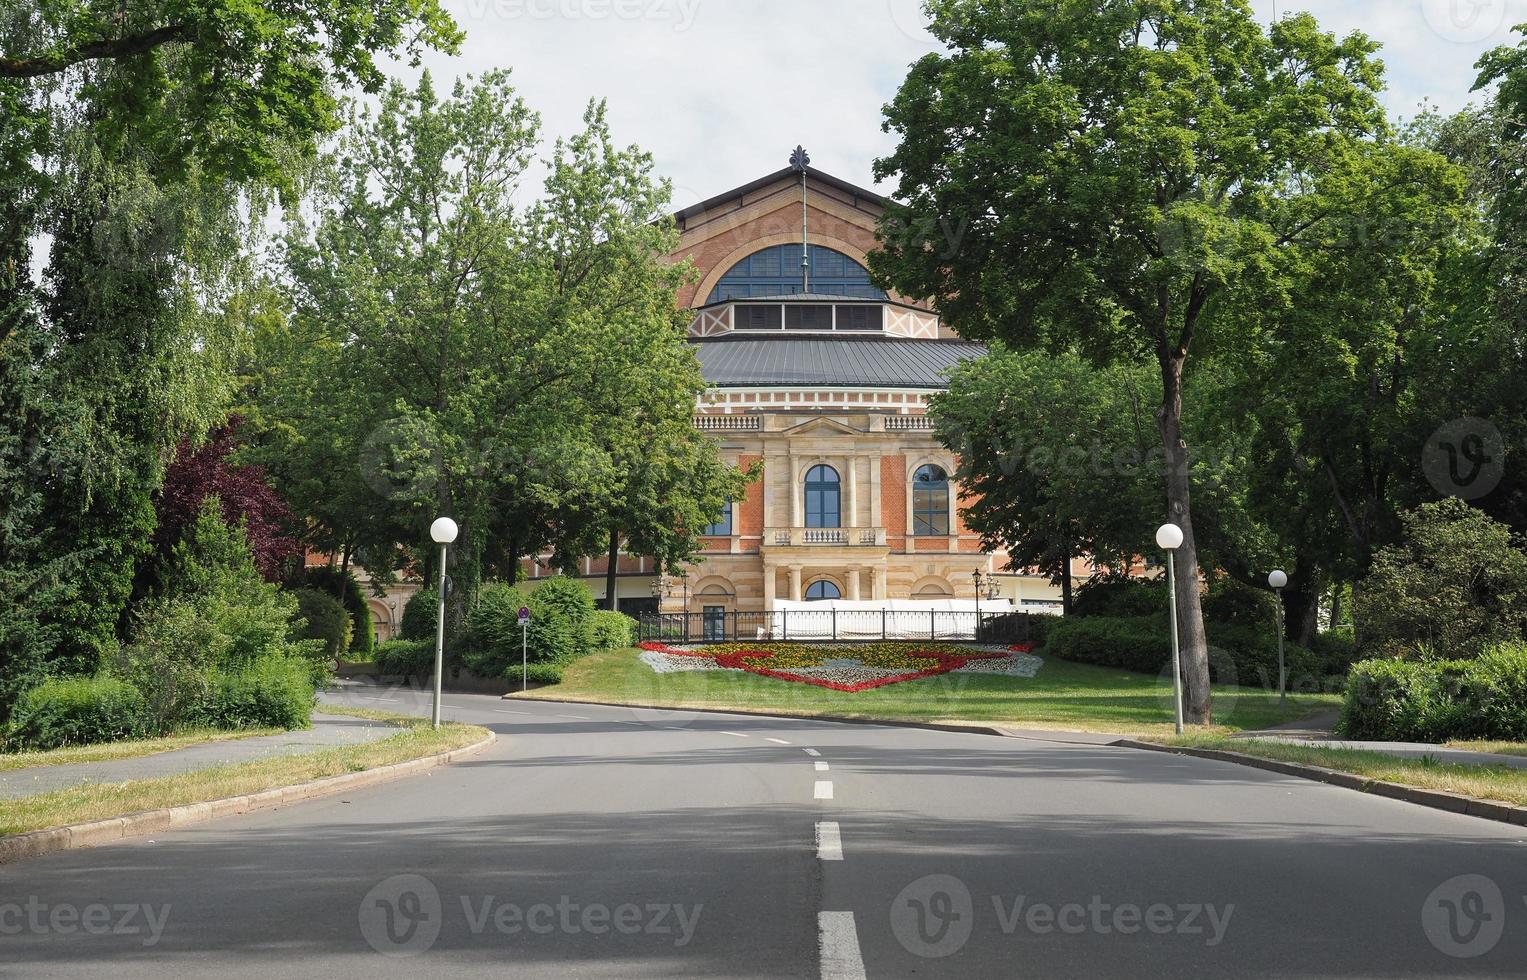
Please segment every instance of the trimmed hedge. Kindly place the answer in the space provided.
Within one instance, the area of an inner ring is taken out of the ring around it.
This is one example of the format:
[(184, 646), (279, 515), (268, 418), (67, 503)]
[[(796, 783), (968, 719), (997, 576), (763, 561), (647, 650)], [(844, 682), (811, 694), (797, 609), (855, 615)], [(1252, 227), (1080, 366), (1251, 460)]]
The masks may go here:
[(1372, 660), (1361, 662), (1352, 666), (1338, 732), (1345, 738), (1372, 740), (1434, 742), (1464, 739), (1527, 741), (1527, 643), (1498, 644), (1475, 659), (1422, 661)]
[[(1111, 617), (1096, 616), (1056, 618), (1049, 626), (1041, 653), (1066, 660), (1156, 675), (1167, 670), (1171, 659), (1170, 623), (1165, 615)], [(1240, 624), (1208, 622), (1205, 627), (1210, 650), (1210, 671), (1213, 682), (1276, 690), (1278, 675), (1277, 639), (1272, 629)], [(1326, 679), (1332, 672), (1309, 650), (1289, 644), (1284, 648), (1289, 690), (1317, 690), (1327, 686)]]
[(131, 684), (103, 675), (89, 678), (49, 679), (23, 693), (14, 707), (4, 741), (9, 751), (47, 750), (68, 746), (104, 743), (144, 735), (145, 705), (143, 696)]
[(242, 730), (256, 728), (309, 729), (316, 698), (309, 668), (300, 658), (272, 656), (257, 659), (244, 668), (214, 675), (207, 695), (197, 706), (193, 714), (193, 722), (222, 730)]
[(379, 675), (406, 678), (433, 675), (436, 643), (432, 640), (392, 640), (378, 645), (375, 650), (374, 660)]
[(637, 641), (638, 623), (627, 615), (616, 611), (596, 610), (589, 619), (587, 629), (588, 636), (587, 647), (592, 650), (619, 649), (634, 646)]

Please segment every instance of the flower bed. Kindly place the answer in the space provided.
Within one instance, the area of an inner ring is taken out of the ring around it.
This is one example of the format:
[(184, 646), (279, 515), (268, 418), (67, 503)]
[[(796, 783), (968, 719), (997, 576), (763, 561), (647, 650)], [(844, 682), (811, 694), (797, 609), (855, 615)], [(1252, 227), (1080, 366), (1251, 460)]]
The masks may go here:
[(770, 643), (721, 643), (689, 647), (650, 642), (640, 644), (642, 660), (658, 674), (704, 670), (734, 670), (791, 682), (802, 683), (852, 694), (892, 684), (960, 671), (1032, 677), (1041, 665), (1040, 659), (1031, 655), (1032, 643), (1008, 647), (973, 646), (933, 643), (802, 644)]

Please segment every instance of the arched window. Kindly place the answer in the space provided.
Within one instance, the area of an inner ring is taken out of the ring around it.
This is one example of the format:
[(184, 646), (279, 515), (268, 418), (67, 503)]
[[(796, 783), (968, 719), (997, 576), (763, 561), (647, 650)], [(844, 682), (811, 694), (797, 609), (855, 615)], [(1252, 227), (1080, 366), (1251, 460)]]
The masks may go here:
[(949, 484), (946, 472), (940, 467), (933, 465), (924, 465), (915, 472), (913, 486), (913, 535), (918, 536), (946, 536), (950, 533), (949, 510)]
[[(802, 292), (801, 247), (798, 243), (762, 249), (741, 260), (723, 275), (706, 302), (714, 303), (726, 300), (794, 295)], [(815, 294), (882, 300), (887, 298), (884, 291), (873, 285), (865, 267), (847, 255), (822, 246), (810, 245), (808, 251), (810, 261), (809, 292)]]
[(841, 598), (841, 592), (835, 584), (826, 580), (820, 580), (810, 584), (805, 593), (805, 599), (809, 601), (834, 600)]
[(829, 466), (819, 465), (808, 470), (804, 484), (806, 528), (841, 528), (840, 497), (840, 479), (836, 470)]

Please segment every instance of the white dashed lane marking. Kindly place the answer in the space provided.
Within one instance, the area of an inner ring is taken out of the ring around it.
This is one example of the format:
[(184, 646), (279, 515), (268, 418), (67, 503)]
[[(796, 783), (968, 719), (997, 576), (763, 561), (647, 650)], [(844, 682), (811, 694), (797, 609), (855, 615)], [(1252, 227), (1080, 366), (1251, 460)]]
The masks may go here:
[(830, 800), (834, 798), (833, 782), (826, 780), (819, 780), (815, 782), (814, 798), (818, 800)]
[(785, 745), (793, 744), (787, 740), (771, 737), (766, 737), (765, 740), (776, 744)]
[(866, 975), (859, 944), (853, 913), (846, 911), (821, 911), (819, 915), (819, 941), (820, 975), (823, 980), (865, 980)]
[(751, 737), (746, 734), (726, 731), (728, 732), (721, 732), (721, 734), (742, 738), (746, 738)]
[(824, 772), (829, 771), (829, 763), (822, 761), (815, 761), (814, 766), (815, 770), (819, 772)]
[(816, 824), (817, 836), (818, 856), (821, 861), (843, 861), (843, 855), (840, 828), (838, 822), (820, 822)]
[(821, 754), (818, 750), (811, 748), (805, 748), (803, 751), (810, 756), (815, 757), (819, 756)]

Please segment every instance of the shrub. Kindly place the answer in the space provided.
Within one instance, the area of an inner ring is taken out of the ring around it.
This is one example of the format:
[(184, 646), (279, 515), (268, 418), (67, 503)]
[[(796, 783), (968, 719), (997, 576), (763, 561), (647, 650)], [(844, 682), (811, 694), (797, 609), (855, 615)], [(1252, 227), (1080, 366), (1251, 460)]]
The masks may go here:
[(523, 606), (530, 609), (531, 617), (525, 642), (528, 661), (533, 664), (565, 665), (587, 651), (589, 642), (588, 627), (594, 612), (592, 597), (587, 588), (577, 581), (559, 576), (551, 579), (531, 592), (501, 584), (490, 584), (483, 589), (470, 615), (462, 660), (476, 673), (489, 677), (519, 676), (521, 661), (521, 630), (518, 624), (518, 610)]
[(1169, 606), (1169, 598), (1164, 580), (1125, 579), (1110, 579), (1091, 580), (1078, 589), (1073, 599), (1072, 616), (1138, 617), (1159, 614), (1164, 617)]
[(406, 640), (434, 640), (436, 636), (438, 618), (439, 592), (433, 588), (419, 590), (405, 605), (400, 623), (399, 636)]
[(306, 585), (338, 598), (351, 619), (351, 637), (347, 650), (363, 660), (370, 656), (375, 645), (375, 640), (370, 608), (362, 588), (352, 573), (320, 566), (304, 570), (302, 578)]
[(1171, 660), (1170, 635), (1165, 617), (1115, 617), (1094, 615), (1062, 617), (1049, 626), (1042, 653), (1065, 660), (1155, 674), (1163, 670)]
[[(1066, 660), (1153, 674), (1167, 670), (1171, 659), (1170, 623), (1165, 614), (1134, 617), (1066, 617), (1053, 620), (1041, 653)], [(1231, 683), (1275, 691), (1278, 679), (1277, 637), (1272, 627), (1257, 628), (1249, 625), (1207, 623), (1211, 679), (1217, 683)], [(1311, 651), (1292, 645), (1285, 645), (1285, 662), (1290, 689), (1324, 686), (1325, 673)]]
[(1472, 657), (1493, 644), (1522, 640), (1527, 622), (1527, 555), (1508, 527), (1461, 501), (1451, 498), (1422, 506), (1404, 517), (1404, 539), (1401, 545), (1381, 550), (1374, 558), (1372, 570), (1355, 591), (1355, 613), (1364, 652), (1385, 657), (1419, 657), (1428, 652), (1440, 658)]
[(579, 580), (559, 574), (542, 582), (530, 590), (532, 616), (549, 614), (564, 621), (573, 629), (579, 647), (578, 653), (587, 652), (587, 625), (596, 611), (596, 605), (590, 589)]
[(291, 634), (293, 639), (306, 639), (322, 641), (324, 653), (331, 658), (337, 658), (351, 648), (352, 619), (342, 604), (329, 593), (315, 589), (305, 588), (292, 591), (291, 595), (297, 600), (299, 614), (304, 621), (303, 626)]
[(144, 698), (131, 684), (105, 676), (87, 678), (49, 679), (23, 693), (14, 707), (5, 740), (9, 750), (47, 750), (67, 746), (110, 742), (143, 734)]
[(1472, 659), (1442, 661), (1367, 660), (1352, 666), (1338, 732), (1343, 736), (1356, 739), (1433, 742), (1463, 739), (1520, 741), (1527, 738), (1527, 643), (1500, 644)]
[(194, 710), (194, 721), (198, 724), (225, 730), (260, 728), (300, 729), (309, 727), (316, 697), (308, 666), (302, 660), (292, 657), (270, 656), (260, 658), (237, 669), (214, 676), (206, 696)]
[(401, 678), (430, 676), (434, 673), (435, 641), (431, 640), (394, 640), (382, 643), (375, 648), (374, 659), (380, 676), (396, 676)]
[(313, 683), (321, 683), (327, 671), (322, 641), (290, 639), (299, 601), (259, 576), (243, 533), (222, 523), (216, 498), (207, 498), (200, 516), (174, 550), (165, 593), (152, 600), (136, 625), (133, 642), (117, 655), (113, 673), (134, 685), (146, 698), (148, 730), (161, 733), (186, 723), (188, 713), (207, 696), (214, 675), (236, 671), (267, 657), (298, 657), (306, 660)]
[(637, 642), (638, 623), (627, 615), (616, 611), (596, 610), (588, 622), (588, 633), (587, 648), (591, 650), (618, 649), (632, 646)]

